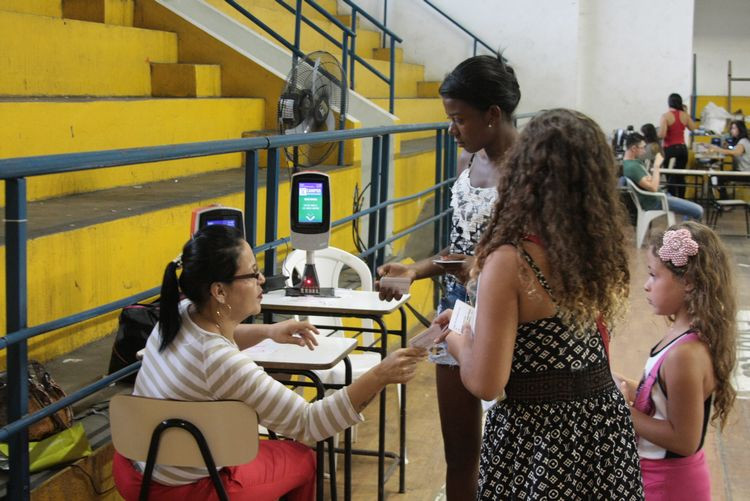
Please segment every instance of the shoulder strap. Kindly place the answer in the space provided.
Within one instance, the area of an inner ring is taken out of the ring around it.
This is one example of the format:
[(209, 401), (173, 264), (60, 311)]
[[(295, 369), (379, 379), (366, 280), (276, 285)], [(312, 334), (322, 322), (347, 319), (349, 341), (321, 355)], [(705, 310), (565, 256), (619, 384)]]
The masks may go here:
[(552, 290), (542, 272), (533, 259), (528, 253), (521, 245), (516, 245), (521, 255), (530, 267), (534, 273), (537, 279), (544, 289), (554, 301), (554, 297), (552, 294)]
[(473, 163), (473, 161), (476, 155), (476, 153), (473, 153), (470, 158), (469, 162), (467, 166), (467, 170), (470, 169)]
[(661, 366), (668, 354), (669, 350), (673, 349), (674, 347), (687, 341), (699, 340), (698, 334), (693, 331), (688, 331), (675, 340), (667, 347), (665, 351), (652, 367), (649, 372), (640, 383), (636, 392), (634, 407), (644, 413), (650, 416), (655, 412), (654, 404), (651, 398), (651, 391), (658, 378), (659, 371)]

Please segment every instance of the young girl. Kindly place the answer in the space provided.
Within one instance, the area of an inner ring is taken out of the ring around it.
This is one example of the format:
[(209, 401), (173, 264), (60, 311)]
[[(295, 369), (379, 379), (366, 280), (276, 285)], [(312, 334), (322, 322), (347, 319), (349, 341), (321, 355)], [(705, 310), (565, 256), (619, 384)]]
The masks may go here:
[(709, 475), (702, 448), (712, 404), (715, 412), (712, 419), (723, 427), (736, 396), (730, 379), (736, 362), (735, 301), (730, 264), (726, 249), (714, 232), (706, 226), (693, 222), (683, 222), (654, 238), (648, 257), (649, 278), (644, 287), (650, 304), (656, 314), (666, 316), (673, 321), (668, 332), (652, 349), (645, 367), (643, 378), (637, 390), (633, 381), (623, 381), (621, 385), (626, 398), (634, 404), (631, 413), (637, 435), (646, 501), (679, 500), (707, 501), (711, 499)]
[[(601, 130), (593, 120), (575, 111), (559, 109), (545, 112), (531, 120), (505, 158), (498, 187), (498, 199), (489, 225), (477, 249), (474, 275), (478, 274), (474, 333), (449, 333), (446, 338), (450, 353), (459, 361), (461, 381), (474, 396), (488, 400), (507, 395), (488, 411), (481, 448), (478, 499), (636, 500), (642, 499), (642, 488), (634, 433), (627, 406), (610, 374), (603, 332), (596, 327), (600, 317), (608, 323), (619, 317), (627, 301), (629, 277), (622, 208), (618, 198), (613, 154)], [(446, 311), (434, 321), (441, 325), (448, 324), (452, 311)]]

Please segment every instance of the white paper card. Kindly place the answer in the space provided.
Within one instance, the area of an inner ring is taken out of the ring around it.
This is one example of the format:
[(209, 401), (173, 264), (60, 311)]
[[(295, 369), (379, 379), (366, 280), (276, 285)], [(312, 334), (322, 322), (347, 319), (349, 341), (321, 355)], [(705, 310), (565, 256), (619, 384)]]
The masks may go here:
[(449, 329), (459, 334), (462, 334), (464, 324), (470, 324), (473, 333), (475, 322), (475, 308), (460, 300), (456, 300), (449, 325)]
[(397, 290), (401, 294), (405, 294), (409, 292), (411, 282), (409, 278), (405, 277), (395, 277), (385, 276), (380, 279), (379, 283), (381, 288), (391, 288)]

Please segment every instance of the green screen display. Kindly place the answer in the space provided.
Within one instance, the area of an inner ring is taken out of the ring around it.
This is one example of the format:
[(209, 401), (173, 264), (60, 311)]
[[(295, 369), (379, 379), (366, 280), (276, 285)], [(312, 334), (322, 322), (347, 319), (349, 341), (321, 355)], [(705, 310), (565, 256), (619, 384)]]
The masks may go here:
[(298, 223), (302, 224), (319, 224), (323, 222), (323, 183), (309, 182), (311, 183), (299, 183)]

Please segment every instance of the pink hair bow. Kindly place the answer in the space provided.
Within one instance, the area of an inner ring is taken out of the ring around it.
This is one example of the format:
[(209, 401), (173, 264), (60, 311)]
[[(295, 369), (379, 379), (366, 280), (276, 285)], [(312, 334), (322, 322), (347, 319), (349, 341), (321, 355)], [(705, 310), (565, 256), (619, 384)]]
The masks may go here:
[(699, 245), (692, 237), (691, 233), (686, 229), (679, 229), (665, 232), (662, 245), (657, 252), (662, 261), (671, 261), (674, 266), (679, 267), (685, 266), (688, 261), (688, 257), (698, 254)]

